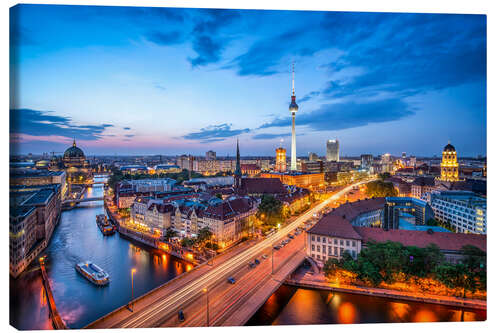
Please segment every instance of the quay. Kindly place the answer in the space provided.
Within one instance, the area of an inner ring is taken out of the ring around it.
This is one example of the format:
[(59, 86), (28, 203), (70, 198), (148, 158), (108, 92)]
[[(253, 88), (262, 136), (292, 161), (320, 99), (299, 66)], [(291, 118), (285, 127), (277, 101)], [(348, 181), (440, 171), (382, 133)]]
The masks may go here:
[(40, 265), (42, 277), (43, 284), (46, 296), (48, 301), (49, 311), (52, 321), (52, 323), (55, 329), (67, 329), (67, 327), (57, 310), (53, 295), (50, 284), (48, 276), (45, 269), (44, 256), (40, 260)]
[(332, 291), (337, 292), (356, 294), (379, 297), (389, 298), (399, 300), (420, 302), (465, 308), (481, 310), (486, 310), (487, 306), (486, 300), (474, 299), (466, 299), (458, 297), (409, 292), (386, 289), (366, 287), (350, 285), (348, 286), (339, 286), (329, 282), (326, 279), (323, 275), (317, 276), (305, 277), (289, 277), (284, 282), (285, 285), (293, 286), (301, 288)]

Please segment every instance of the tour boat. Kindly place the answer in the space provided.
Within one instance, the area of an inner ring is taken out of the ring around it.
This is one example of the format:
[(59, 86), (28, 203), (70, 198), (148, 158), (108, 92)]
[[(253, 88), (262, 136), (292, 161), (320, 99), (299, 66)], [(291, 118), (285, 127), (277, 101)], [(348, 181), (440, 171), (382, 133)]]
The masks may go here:
[(101, 268), (95, 264), (90, 261), (86, 261), (84, 262), (78, 263), (75, 267), (77, 271), (90, 281), (95, 284), (101, 286), (107, 285), (109, 282), (109, 275)]
[(103, 235), (110, 235), (114, 234), (115, 230), (115, 228), (109, 221), (106, 215), (104, 214), (100, 214), (96, 216), (96, 222)]

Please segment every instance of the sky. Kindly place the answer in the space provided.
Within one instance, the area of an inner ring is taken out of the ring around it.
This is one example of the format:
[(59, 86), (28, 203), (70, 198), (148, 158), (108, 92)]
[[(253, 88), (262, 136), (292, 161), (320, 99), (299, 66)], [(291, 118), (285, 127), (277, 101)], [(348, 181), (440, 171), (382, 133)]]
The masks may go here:
[(237, 137), (242, 155), (272, 156), (280, 145), (291, 151), (291, 117), (289, 109), (292, 81), (292, 63), (295, 63), (295, 88), (299, 109), (296, 116), (297, 154), (303, 157), (310, 152), (325, 155), (327, 140), (337, 138), (340, 142), (340, 156), (356, 156), (364, 153), (427, 156), (439, 155), (449, 140), (456, 148), (459, 156), (486, 155), (486, 15), (474, 15), (247, 10), (40, 5), (18, 5), (10, 9), (10, 129), (11, 153), (61, 153), (75, 140), (87, 155), (128, 154), (202, 155), (209, 150), (215, 150), (219, 156), (234, 155)]

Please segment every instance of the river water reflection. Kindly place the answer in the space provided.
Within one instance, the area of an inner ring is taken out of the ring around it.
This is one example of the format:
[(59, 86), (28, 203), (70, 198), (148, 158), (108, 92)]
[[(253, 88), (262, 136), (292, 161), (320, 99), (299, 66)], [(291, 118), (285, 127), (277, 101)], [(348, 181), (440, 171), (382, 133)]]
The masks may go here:
[[(305, 289), (286, 286), (281, 286), (267, 301), (250, 320), (247, 326), (261, 325), (331, 324), (412, 322), (461, 321), (462, 310), (454, 307), (416, 302), (409, 302), (378, 297)], [(486, 320), (486, 311), (466, 309), (463, 316), (465, 321), (479, 321)]]
[[(189, 269), (191, 265), (174, 257), (123, 238), (117, 233), (111, 236), (103, 236), (95, 223), (96, 214), (104, 213), (103, 202), (81, 203), (79, 208), (62, 212), (60, 223), (56, 228), (48, 248), (44, 252), (47, 256), (47, 270), (51, 283), (57, 308), (64, 320), (70, 328), (80, 328), (129, 301), (131, 296), (131, 268), (137, 268), (134, 277), (134, 293), (136, 297), (149, 291)], [(10, 323), (18, 329), (52, 329), (38, 265), (34, 263), (17, 279), (10, 279)], [(110, 274), (111, 282), (107, 287), (96, 287), (77, 273), (74, 267), (76, 263), (85, 260), (91, 260)], [(96, 185), (85, 192), (85, 197), (102, 196), (104, 187)]]

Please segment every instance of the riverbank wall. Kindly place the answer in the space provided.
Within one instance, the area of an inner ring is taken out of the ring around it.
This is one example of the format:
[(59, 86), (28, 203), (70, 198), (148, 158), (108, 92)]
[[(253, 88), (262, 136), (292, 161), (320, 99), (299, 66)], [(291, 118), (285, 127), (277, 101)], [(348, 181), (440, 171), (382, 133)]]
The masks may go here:
[(386, 289), (352, 286), (335, 286), (323, 279), (323, 280), (304, 278), (299, 279), (295, 278), (289, 278), (285, 280), (284, 284), (297, 287), (309, 289), (324, 290), (338, 292), (364, 295), (388, 298), (399, 300), (420, 302), (436, 304), (482, 310), (486, 310), (487, 304), (486, 300), (469, 299), (465, 299), (452, 296), (445, 296), (417, 293), (412, 293)]
[(67, 327), (57, 310), (53, 295), (48, 276), (43, 261), (42, 261), (40, 265), (43, 285), (44, 287), (48, 302), (49, 312), (51, 316), (52, 322), (55, 329), (67, 329)]

